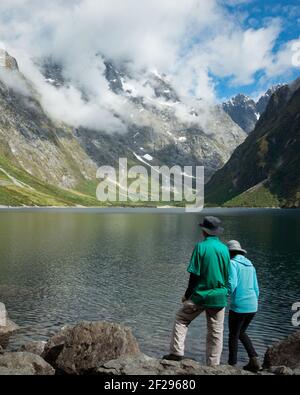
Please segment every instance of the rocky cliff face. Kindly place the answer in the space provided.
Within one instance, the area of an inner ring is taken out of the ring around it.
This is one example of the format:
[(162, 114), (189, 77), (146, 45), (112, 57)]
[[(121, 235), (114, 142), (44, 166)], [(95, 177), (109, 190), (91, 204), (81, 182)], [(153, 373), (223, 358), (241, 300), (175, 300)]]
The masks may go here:
[(8, 52), (2, 49), (0, 49), (0, 68), (9, 69), (7, 70), (17, 71), (19, 70), (17, 61), (16, 60), (16, 59), (9, 55)]
[[(262, 113), (255, 130), (241, 147), (237, 149), (228, 164), (213, 179), (207, 188), (209, 200), (213, 203), (223, 203), (250, 190), (252, 196), (258, 194), (272, 196), (271, 205), (298, 206), (298, 167), (296, 163), (299, 135), (297, 100), (299, 81), (289, 86), (275, 87), (270, 90), (256, 103), (242, 95), (223, 106), (209, 106), (200, 101), (186, 102), (181, 101), (169, 78), (156, 72), (146, 73), (142, 88), (125, 66), (118, 67), (109, 61), (105, 61), (105, 76), (112, 92), (122, 100), (128, 111), (114, 114), (126, 125), (126, 133), (107, 133), (103, 130), (80, 127), (75, 129), (64, 124), (53, 121), (41, 105), (40, 98), (35, 88), (19, 71), (17, 61), (3, 50), (0, 55), (0, 181), (3, 192), (0, 204), (39, 204), (43, 202), (61, 204), (62, 200), (48, 197), (59, 194), (62, 199), (64, 194), (51, 186), (77, 191), (85, 195), (80, 197), (69, 194), (63, 204), (75, 203), (82, 204), (87, 196), (89, 204), (95, 204), (96, 178), (97, 167), (101, 165), (117, 165), (119, 158), (126, 157), (132, 165), (140, 163), (149, 167), (156, 165), (205, 166), (207, 181), (229, 160), (234, 150), (244, 142), (246, 134), (233, 120), (249, 131)], [(59, 89), (69, 84), (64, 75), (64, 67), (50, 58), (38, 63), (47, 83)], [(151, 89), (155, 96), (147, 96), (147, 89)], [(90, 100), (86, 92), (82, 92), (84, 99)], [(46, 201), (42, 195), (47, 194)]]
[(236, 96), (227, 102), (223, 103), (222, 107), (226, 113), (230, 116), (235, 123), (236, 123), (248, 134), (253, 131), (259, 119), (266, 109), (270, 99), (274, 92), (279, 89), (283, 85), (276, 85), (268, 90), (265, 94), (261, 96), (257, 102), (252, 99), (246, 95), (240, 94)]
[(300, 119), (299, 115), (300, 103), (300, 79), (293, 83), (282, 87), (273, 94), (265, 112), (258, 123), (255, 129), (241, 146), (236, 149), (229, 162), (213, 176), (206, 189), (206, 201), (215, 204), (223, 204), (227, 202), (231, 205), (300, 207), (300, 170), (299, 166), (300, 138)]
[(79, 190), (90, 183), (95, 183), (96, 165), (87, 154), (74, 136), (72, 128), (62, 124), (58, 124), (51, 120), (40, 104), (39, 96), (35, 88), (19, 71), (15, 60), (5, 54), (6, 58), (3, 62), (4, 66), (0, 68), (0, 175), (1, 197), (0, 204), (11, 205), (31, 204), (42, 205), (68, 205), (68, 199), (59, 200), (58, 195), (62, 198), (64, 193), (71, 198), (73, 204), (84, 202), (83, 196), (73, 195), (48, 186), (52, 185), (59, 188)]
[[(0, 54), (0, 105), (2, 109), (0, 116), (0, 154), (4, 161), (8, 161), (10, 165), (21, 169), (40, 182), (63, 188), (83, 191), (95, 196), (96, 184), (96, 168), (101, 165), (116, 165), (120, 157), (126, 157), (132, 163), (142, 163), (149, 166), (158, 165), (205, 165), (207, 179), (228, 160), (234, 148), (243, 142), (246, 135), (221, 108), (186, 105), (180, 102), (177, 94), (167, 77), (150, 72), (144, 82), (144, 88), (153, 89), (155, 98), (148, 97), (136, 88), (134, 76), (124, 67), (117, 68), (112, 62), (105, 62), (105, 75), (111, 90), (121, 98), (132, 114), (116, 114), (126, 125), (127, 133), (106, 133), (106, 130), (94, 130), (81, 127), (74, 129), (62, 123), (58, 124), (49, 117), (47, 110), (41, 106), (39, 95), (31, 82), (26, 80), (19, 70), (17, 61), (4, 51)], [(49, 58), (37, 63), (45, 77), (45, 81), (58, 89), (69, 84), (64, 75), (63, 66)], [(23, 184), (11, 172), (13, 168), (2, 165), (0, 172), (3, 187), (18, 188)], [(89, 96), (82, 92), (83, 97), (88, 101)], [(41, 200), (37, 198), (32, 200), (38, 204)], [(17, 201), (22, 201), (22, 196), (18, 196)], [(7, 204), (6, 198), (1, 204)], [(12, 192), (7, 190), (7, 196)]]
[(223, 104), (222, 106), (224, 110), (233, 120), (235, 122), (248, 134), (254, 129), (257, 122), (260, 117), (261, 113), (257, 110), (255, 101), (245, 95), (239, 94), (229, 101)]
[(265, 111), (273, 94), (283, 86), (282, 84), (277, 84), (279, 85), (275, 85), (268, 90), (267, 91), (264, 95), (262, 95), (256, 103), (256, 108), (258, 112), (262, 115)]
[[(89, 191), (96, 189), (96, 177), (97, 165), (88, 155), (75, 137), (73, 128), (65, 124), (54, 122), (40, 104), (40, 97), (33, 84), (25, 78), (19, 70), (16, 60), (10, 56), (6, 52), (2, 52), (0, 66), (0, 182), (1, 191), (0, 204), (9, 205), (90, 205), (97, 205), (95, 194)], [(54, 69), (46, 69), (49, 83), (55, 82), (60, 75), (60, 69)], [(60, 81), (56, 86), (62, 85), (65, 81)]]
[(123, 69), (119, 69), (110, 62), (106, 62), (106, 70), (105, 74), (111, 90), (123, 98), (124, 102), (128, 104), (132, 110), (130, 120), (123, 118), (122, 114), (118, 115), (127, 126), (128, 133), (121, 135), (109, 135), (102, 131), (96, 131), (80, 128), (76, 131), (76, 135), (85, 149), (97, 164), (110, 164), (125, 156), (134, 161), (145, 161), (150, 165), (178, 165), (182, 166), (205, 165), (207, 179), (228, 160), (234, 148), (241, 144), (247, 136), (220, 107), (209, 106), (205, 108), (200, 102), (189, 106), (181, 102), (176, 92), (167, 77), (156, 73), (149, 73), (143, 84), (152, 88), (155, 93), (155, 98), (149, 97), (138, 91), (133, 82), (133, 77)]
[[(111, 62), (105, 62), (105, 76), (112, 92), (120, 97), (128, 111), (114, 114), (126, 125), (127, 132), (121, 134), (117, 132), (108, 134), (105, 130), (81, 128), (74, 129), (62, 123), (54, 122), (41, 105), (40, 98), (34, 86), (19, 72), (17, 62), (5, 52), (2, 57), (3, 71), (0, 67), (0, 105), (2, 109), (0, 116), (0, 153), (2, 158), (41, 182), (62, 188), (71, 189), (86, 193), (94, 197), (96, 188), (96, 170), (99, 165), (116, 165), (120, 157), (126, 157), (132, 163), (142, 163), (148, 166), (158, 165), (205, 166), (207, 180), (228, 161), (234, 149), (245, 140), (246, 134), (221, 107), (208, 106), (199, 101), (191, 103), (181, 102), (168, 77), (155, 72), (146, 74), (141, 90), (133, 74), (124, 67), (118, 67)], [(58, 89), (69, 84), (64, 75), (63, 67), (51, 58), (38, 62), (47, 82)], [(6, 167), (1, 172), (5, 186), (19, 187)], [(147, 89), (154, 91), (154, 96), (146, 96)], [(90, 100), (86, 92), (81, 92), (85, 100)]]
[(25, 90), (19, 91), (6, 85), (5, 80), (0, 81), (0, 104), (1, 108), (0, 119), (0, 150), (1, 154), (32, 175), (43, 181), (65, 188), (75, 188), (79, 181), (91, 179), (95, 174), (96, 166), (80, 146), (72, 134), (72, 129), (55, 124), (46, 114), (39, 103), (37, 95), (33, 87), (19, 74), (13, 83), (22, 85)]

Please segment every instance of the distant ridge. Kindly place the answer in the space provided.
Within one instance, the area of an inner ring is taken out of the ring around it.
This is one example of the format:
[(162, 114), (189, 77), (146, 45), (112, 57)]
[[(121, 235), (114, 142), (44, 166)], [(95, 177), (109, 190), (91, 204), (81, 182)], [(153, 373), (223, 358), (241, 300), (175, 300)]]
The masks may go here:
[(270, 99), (273, 93), (284, 85), (276, 85), (271, 88), (263, 95), (259, 99), (256, 103), (253, 99), (245, 95), (241, 94), (234, 97), (228, 101), (222, 104), (222, 107), (228, 114), (232, 119), (236, 123), (248, 134), (253, 131), (255, 127), (257, 122), (266, 109)]
[(206, 187), (206, 203), (216, 205), (258, 207), (300, 207), (300, 168), (299, 164), (300, 142), (300, 78), (291, 84), (283, 86), (273, 94), (264, 114), (259, 121), (255, 129), (241, 146), (236, 149), (228, 163), (214, 175)]

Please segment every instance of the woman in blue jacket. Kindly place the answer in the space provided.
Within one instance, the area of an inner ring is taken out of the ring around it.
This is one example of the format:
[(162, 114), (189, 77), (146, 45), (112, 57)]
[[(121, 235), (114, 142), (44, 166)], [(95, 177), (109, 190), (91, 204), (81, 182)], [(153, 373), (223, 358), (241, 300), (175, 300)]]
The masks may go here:
[(258, 358), (258, 356), (250, 339), (246, 332), (250, 324), (254, 318), (258, 310), (259, 289), (256, 272), (254, 267), (250, 260), (245, 257), (247, 251), (242, 248), (239, 242), (233, 240), (228, 243), (231, 258), (231, 262), (229, 278), (229, 293), (231, 297), (231, 302), (229, 316), (229, 364), (233, 366), (237, 364), (238, 345), (239, 339), (247, 351), (250, 361), (243, 369), (254, 372), (259, 371), (261, 367)]

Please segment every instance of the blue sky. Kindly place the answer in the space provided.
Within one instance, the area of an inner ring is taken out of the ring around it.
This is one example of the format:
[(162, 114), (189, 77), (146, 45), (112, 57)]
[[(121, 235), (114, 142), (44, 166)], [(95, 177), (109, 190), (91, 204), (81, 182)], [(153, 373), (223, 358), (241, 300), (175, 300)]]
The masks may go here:
[[(274, 55), (285, 43), (300, 38), (300, 4), (299, 0), (249, 0), (237, 5), (230, 5), (225, 1), (225, 6), (230, 14), (239, 21), (243, 29), (257, 29), (268, 26), (272, 20), (278, 19), (281, 27), (281, 31), (275, 43), (273, 50)], [(291, 65), (290, 69), (284, 69), (282, 74), (274, 76), (270, 78), (264, 78), (264, 71), (260, 70), (255, 73), (254, 83), (249, 84), (233, 85), (230, 77), (221, 78), (216, 75), (212, 74), (211, 75), (216, 84), (216, 90), (219, 98), (227, 98), (242, 92), (248, 95), (256, 96), (258, 92), (268, 88), (271, 84), (284, 83), (300, 77), (300, 67), (296, 68)]]

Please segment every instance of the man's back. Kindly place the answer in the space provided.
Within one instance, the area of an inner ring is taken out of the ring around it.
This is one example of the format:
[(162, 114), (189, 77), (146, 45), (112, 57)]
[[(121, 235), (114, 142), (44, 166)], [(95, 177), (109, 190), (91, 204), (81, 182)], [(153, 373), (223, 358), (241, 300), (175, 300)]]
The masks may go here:
[(227, 285), (230, 263), (230, 257), (228, 249), (219, 239), (217, 236), (210, 236), (205, 238), (205, 240), (197, 244), (194, 250), (188, 270), (188, 272), (197, 276), (197, 284), (191, 298), (193, 302), (206, 308), (222, 308), (227, 306)]
[(166, 359), (179, 361), (184, 357), (185, 341), (189, 325), (193, 321), (200, 315), (205, 312), (207, 323), (206, 359), (209, 366), (217, 366), (220, 364), (223, 345), (223, 334), (224, 328), (225, 308), (227, 304), (227, 285), (230, 261), (229, 251), (227, 247), (219, 240), (218, 236), (222, 234), (224, 230), (221, 226), (221, 219), (207, 215), (199, 225), (202, 230), (204, 241), (196, 245), (188, 269), (190, 274), (189, 286), (182, 300), (183, 304), (177, 313), (173, 329), (169, 355), (165, 356)]

